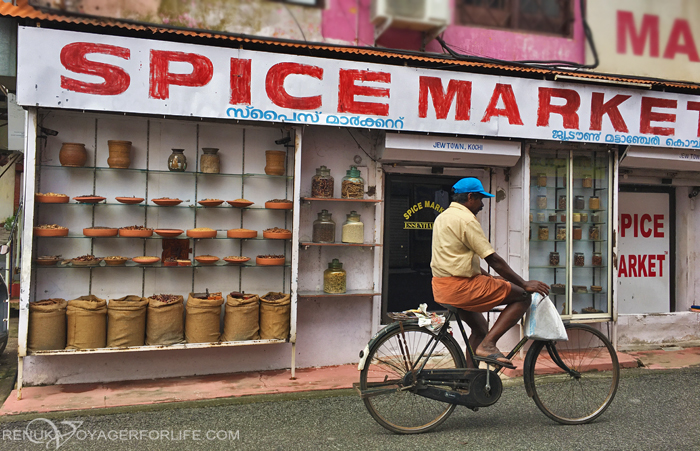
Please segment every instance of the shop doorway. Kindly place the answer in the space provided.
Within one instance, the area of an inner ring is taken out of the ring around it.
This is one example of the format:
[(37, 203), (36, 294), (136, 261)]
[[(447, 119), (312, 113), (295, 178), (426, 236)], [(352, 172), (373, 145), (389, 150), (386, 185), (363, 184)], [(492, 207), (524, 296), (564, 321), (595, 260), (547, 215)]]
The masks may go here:
[(383, 321), (387, 322), (386, 312), (395, 312), (415, 308), (422, 303), (428, 303), (428, 310), (443, 310), (433, 300), (431, 284), (432, 275), (430, 267), (431, 255), (432, 225), (438, 214), (449, 206), (451, 186), (461, 177), (386, 174), (385, 190), (386, 196), (384, 228)]

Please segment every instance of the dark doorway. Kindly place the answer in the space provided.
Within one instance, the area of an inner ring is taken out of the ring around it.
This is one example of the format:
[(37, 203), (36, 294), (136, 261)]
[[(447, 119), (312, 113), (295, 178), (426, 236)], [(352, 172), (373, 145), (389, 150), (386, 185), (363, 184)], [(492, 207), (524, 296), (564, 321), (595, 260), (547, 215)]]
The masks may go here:
[(445, 177), (386, 174), (386, 202), (384, 222), (385, 226), (384, 234), (383, 321), (388, 322), (386, 312), (395, 312), (416, 308), (422, 303), (428, 303), (428, 310), (443, 310), (433, 300), (431, 284), (432, 275), (430, 267), (431, 255), (432, 225), (438, 214), (450, 205), (450, 188), (460, 177)]

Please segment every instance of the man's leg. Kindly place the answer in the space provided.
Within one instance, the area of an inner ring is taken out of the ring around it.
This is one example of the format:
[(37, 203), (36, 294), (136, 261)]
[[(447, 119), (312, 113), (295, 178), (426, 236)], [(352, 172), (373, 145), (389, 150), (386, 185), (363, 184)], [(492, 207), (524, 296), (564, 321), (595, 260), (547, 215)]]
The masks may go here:
[[(473, 352), (482, 342), (488, 331), (488, 324), (482, 313), (478, 312), (467, 311), (460, 309), (459, 314), (461, 320), (467, 323), (471, 331), (469, 338), (469, 344)], [(467, 368), (477, 368), (476, 362), (472, 362), (468, 352), (466, 353), (467, 359)]]
[[(515, 285), (511, 284), (511, 292), (504, 300), (501, 305), (507, 305), (496, 321), (494, 325), (474, 351), (477, 356), (485, 357), (500, 352), (496, 346), (497, 341), (505, 334), (505, 332), (515, 325), (526, 312), (530, 304), (531, 300), (530, 295), (521, 288)], [(499, 361), (508, 362), (508, 359), (503, 358)]]

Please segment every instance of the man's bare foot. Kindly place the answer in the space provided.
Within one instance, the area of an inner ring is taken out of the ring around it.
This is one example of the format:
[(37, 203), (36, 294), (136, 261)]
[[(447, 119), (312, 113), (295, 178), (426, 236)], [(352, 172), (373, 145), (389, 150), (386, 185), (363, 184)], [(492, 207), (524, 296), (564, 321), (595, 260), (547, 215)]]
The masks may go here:
[(508, 359), (499, 351), (497, 347), (493, 346), (483, 346), (483, 342), (475, 351), (476, 356), (489, 358), (505, 364), (512, 365), (512, 362)]

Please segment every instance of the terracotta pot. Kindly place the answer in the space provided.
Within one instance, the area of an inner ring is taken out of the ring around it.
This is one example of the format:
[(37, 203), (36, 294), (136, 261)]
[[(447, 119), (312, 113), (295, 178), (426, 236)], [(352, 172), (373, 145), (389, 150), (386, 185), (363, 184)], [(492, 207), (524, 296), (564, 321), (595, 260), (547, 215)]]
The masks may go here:
[(110, 168), (129, 168), (130, 164), (130, 155), (132, 144), (130, 141), (108, 140), (109, 155), (107, 162)]
[(83, 167), (87, 160), (87, 152), (84, 144), (80, 143), (63, 143), (59, 153), (59, 160), (62, 166), (73, 167)]
[(286, 151), (276, 151), (270, 150), (265, 152), (266, 156), (266, 165), (264, 170), (267, 175), (285, 175), (285, 169)]
[(219, 149), (217, 148), (202, 148), (203, 153), (200, 158), (200, 171), (203, 173), (220, 173), (220, 158), (217, 153)]

